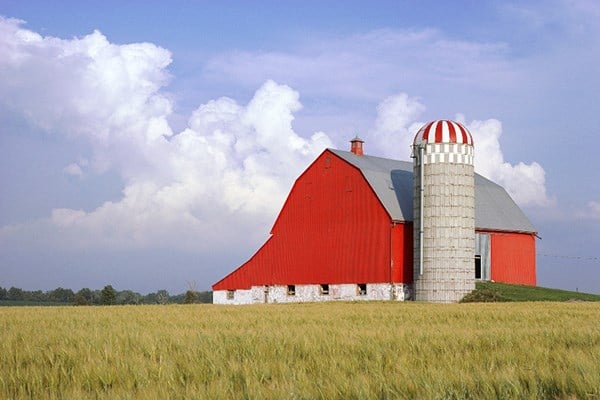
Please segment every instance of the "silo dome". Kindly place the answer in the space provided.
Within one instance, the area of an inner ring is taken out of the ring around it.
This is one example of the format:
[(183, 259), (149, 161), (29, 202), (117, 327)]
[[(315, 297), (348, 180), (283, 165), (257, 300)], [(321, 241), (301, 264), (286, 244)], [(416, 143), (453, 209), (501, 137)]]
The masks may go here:
[(473, 145), (473, 140), (469, 131), (461, 124), (457, 122), (449, 120), (434, 120), (424, 125), (417, 133), (414, 139), (414, 145), (426, 143), (432, 144), (437, 143), (452, 143)]

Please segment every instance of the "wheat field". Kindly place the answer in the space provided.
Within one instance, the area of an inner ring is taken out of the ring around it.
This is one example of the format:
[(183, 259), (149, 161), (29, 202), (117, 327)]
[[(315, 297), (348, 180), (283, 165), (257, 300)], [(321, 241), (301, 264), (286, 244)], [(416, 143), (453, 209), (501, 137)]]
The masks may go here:
[(518, 398), (599, 399), (600, 394), (600, 306), (596, 303), (519, 303), (442, 305), (382, 302), (239, 306), (192, 305), (79, 307), (0, 307), (0, 398), (5, 399), (413, 399), (513, 399)]

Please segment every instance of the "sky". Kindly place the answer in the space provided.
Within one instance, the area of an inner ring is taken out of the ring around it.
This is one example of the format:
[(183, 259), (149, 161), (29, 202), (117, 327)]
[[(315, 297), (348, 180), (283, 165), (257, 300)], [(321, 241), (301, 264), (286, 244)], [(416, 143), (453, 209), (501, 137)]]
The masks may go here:
[(358, 134), (365, 142), (365, 154), (410, 160), (409, 144), (420, 126), (433, 119), (454, 119), (467, 125), (475, 140), (475, 171), (504, 186), (538, 229), (537, 252), (538, 285), (600, 294), (600, 191), (596, 140), (600, 98), (600, 3), (593, 0), (508, 1), (272, 1), (64, 1), (58, 2), (0, 0), (0, 286), (35, 290), (101, 288), (109, 283), (118, 290), (183, 292), (189, 288), (204, 290), (247, 260), (263, 244), (296, 177), (327, 147), (349, 150), (349, 140)]

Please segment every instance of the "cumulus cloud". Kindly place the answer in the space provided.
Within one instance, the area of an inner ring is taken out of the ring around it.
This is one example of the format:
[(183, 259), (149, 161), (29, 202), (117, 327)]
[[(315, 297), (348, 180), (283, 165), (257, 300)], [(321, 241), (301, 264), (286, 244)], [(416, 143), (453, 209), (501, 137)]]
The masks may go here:
[[(466, 125), (474, 137), (476, 150), (475, 165), (475, 171), (502, 185), (520, 206), (549, 206), (552, 202), (546, 194), (545, 179), (545, 172), (542, 166), (535, 161), (528, 164), (521, 162), (514, 165), (504, 160), (504, 156), (500, 144), (500, 137), (502, 133), (502, 126), (499, 120), (493, 119), (483, 121), (475, 120), (467, 122), (464, 116), (460, 114), (455, 119)], [(373, 140), (376, 150), (387, 156), (407, 160), (410, 154), (410, 147), (415, 134), (425, 124), (417, 120), (425, 110), (425, 106), (417, 99), (402, 93), (398, 95), (388, 97), (377, 106), (377, 117), (374, 128), (370, 133), (369, 138)]]
[(473, 135), (475, 143), (475, 170), (482, 175), (502, 185), (520, 206), (549, 206), (552, 202), (546, 194), (545, 179), (545, 172), (541, 165), (534, 161), (528, 164), (521, 162), (514, 165), (504, 160), (504, 156), (500, 146), (500, 137), (502, 133), (502, 123), (494, 118), (483, 121), (475, 120), (467, 123), (460, 114), (457, 119), (462, 120)]
[[(182, 132), (173, 132), (168, 120), (173, 108), (172, 100), (161, 90), (170, 82), (167, 68), (171, 61), (171, 53), (150, 43), (114, 45), (98, 31), (83, 37), (66, 40), (42, 36), (23, 28), (20, 20), (0, 19), (0, 92), (0, 112), (16, 114), (51, 134), (80, 138), (88, 142), (93, 152), (89, 164), (86, 158), (67, 165), (63, 173), (83, 177), (85, 169), (100, 173), (110, 169), (120, 175), (124, 183), (121, 197), (90, 210), (56, 208), (43, 220), (0, 228), (2, 238), (34, 237), (67, 247), (146, 248), (181, 248), (202, 251), (222, 250), (258, 231), (265, 237), (264, 227), (273, 221), (295, 178), (325, 147), (333, 147), (326, 133), (316, 132), (309, 137), (300, 136), (293, 129), (294, 115), (302, 108), (299, 93), (290, 87), (268, 79), (260, 85), (248, 103), (242, 104), (225, 96), (206, 102), (195, 109)], [(472, 121), (468, 125), (477, 138), (479, 172), (504, 185), (521, 205), (546, 203), (543, 169), (537, 163), (512, 165), (504, 161), (499, 143), (501, 125), (497, 120)], [(384, 99), (377, 107), (377, 117), (368, 138), (383, 155), (405, 159), (410, 155), (410, 141), (421, 124), (418, 120), (425, 109), (420, 99), (402, 93)], [(393, 138), (397, 145), (389, 147)]]
[[(172, 107), (171, 100), (159, 90), (168, 83), (167, 67), (171, 61), (169, 51), (147, 43), (120, 45), (111, 44), (100, 32), (69, 40), (41, 36), (22, 28), (22, 21), (2, 19), (0, 24), (3, 34), (0, 40), (0, 90), (8, 96), (2, 96), (0, 112), (15, 112), (50, 133), (79, 137), (89, 141), (94, 152), (91, 164), (98, 173), (111, 168), (122, 176), (125, 183), (120, 200), (106, 202), (90, 212), (64, 208), (54, 209), (50, 217), (38, 223), (41, 232), (56, 230), (68, 246), (92, 246), (133, 247), (156, 246), (208, 249), (229, 245), (239, 231), (251, 231), (257, 221), (272, 220), (296, 176), (319, 153), (332, 143), (324, 133), (318, 132), (307, 138), (300, 137), (292, 128), (294, 113), (301, 109), (298, 92), (269, 80), (259, 88), (248, 104), (242, 105), (230, 98), (220, 98), (199, 106), (192, 114), (184, 131), (174, 134), (168, 122)], [(82, 176), (84, 163), (70, 163), (64, 170), (66, 174)], [(30, 224), (3, 228), (4, 234), (24, 233), (33, 229)]]
[(377, 105), (377, 115), (374, 128), (370, 136), (374, 140), (375, 148), (384, 155), (390, 157), (405, 160), (409, 159), (411, 151), (410, 147), (415, 134), (422, 124), (416, 121), (425, 110), (425, 107), (418, 99), (409, 97), (405, 92), (385, 99)]

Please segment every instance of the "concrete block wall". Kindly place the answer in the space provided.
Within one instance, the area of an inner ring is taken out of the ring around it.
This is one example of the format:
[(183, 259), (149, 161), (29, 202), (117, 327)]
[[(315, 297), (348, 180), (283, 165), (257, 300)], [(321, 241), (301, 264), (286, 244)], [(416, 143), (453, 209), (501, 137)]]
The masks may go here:
[(472, 164), (443, 162), (435, 159), (426, 160), (424, 175), (424, 204), (423, 275), (419, 271), (420, 253), (419, 237), (420, 221), (420, 163), (415, 161), (414, 175), (415, 179), (414, 196), (414, 286), (416, 301), (439, 302), (456, 302), (475, 288), (474, 258), (475, 244), (475, 226), (474, 172)]
[(250, 289), (233, 291), (232, 298), (228, 298), (228, 290), (213, 291), (213, 304), (229, 304), (233, 305), (248, 304), (316, 302), (329, 301), (358, 301), (389, 300), (404, 301), (410, 299), (411, 293), (409, 285), (405, 284), (376, 283), (370, 284), (366, 283), (367, 289), (366, 294), (359, 293), (357, 284), (329, 284), (329, 294), (322, 294), (321, 285), (295, 285), (295, 295), (288, 294), (288, 285), (254, 286)]

